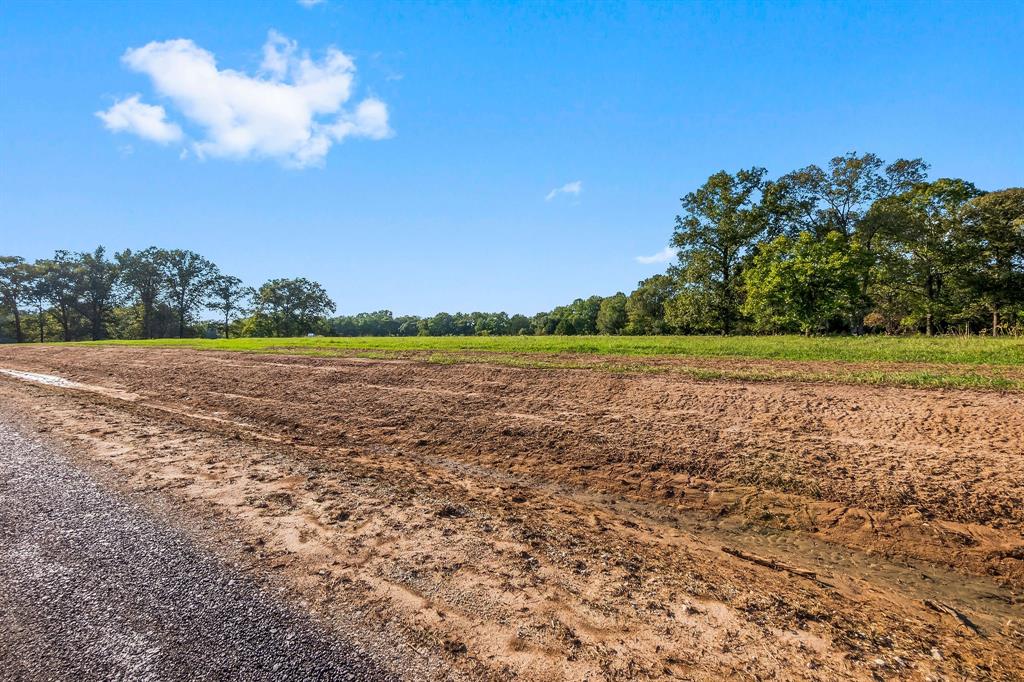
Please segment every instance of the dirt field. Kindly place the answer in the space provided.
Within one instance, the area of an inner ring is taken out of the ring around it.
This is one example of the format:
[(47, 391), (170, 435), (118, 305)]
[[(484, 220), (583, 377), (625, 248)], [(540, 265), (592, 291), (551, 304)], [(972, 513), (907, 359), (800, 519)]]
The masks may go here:
[(439, 677), (551, 679), (1022, 679), (1024, 668), (1024, 394), (782, 382), (698, 381), (672, 373), (640, 374), (498, 366), (117, 347), (0, 347), (0, 369), (56, 375), (74, 383), (41, 384), (29, 377), (0, 373), (0, 413), (91, 452), (88, 462), (125, 489), (173, 502), (211, 520), (210, 540), (255, 573), (283, 583), (312, 610), (347, 628), (357, 622), (369, 646), (386, 646)]

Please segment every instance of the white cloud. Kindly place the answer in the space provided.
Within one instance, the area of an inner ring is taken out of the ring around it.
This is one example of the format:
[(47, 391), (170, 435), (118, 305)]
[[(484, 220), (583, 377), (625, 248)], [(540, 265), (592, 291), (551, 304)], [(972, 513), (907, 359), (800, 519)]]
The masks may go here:
[(297, 0), (298, 4), (307, 9), (311, 8), (318, 5), (323, 4), (326, 0)]
[[(287, 38), (272, 30), (263, 48), (263, 58), (258, 75), (217, 67), (215, 56), (186, 38), (152, 43), (126, 51), (121, 60), (131, 69), (150, 76), (156, 94), (168, 100), (187, 122), (199, 132), (190, 147), (199, 158), (211, 157), (241, 159), (270, 157), (296, 167), (322, 164), (332, 145), (349, 137), (384, 138), (391, 135), (386, 104), (375, 97), (362, 100), (352, 111), (344, 106), (351, 98), (355, 69), (352, 59), (336, 48), (328, 48), (321, 60), (315, 60)], [(163, 113), (163, 107), (151, 107)]]
[(298, 48), (297, 42), (288, 39), (276, 31), (271, 30), (263, 47), (263, 60), (260, 68), (274, 80), (282, 80), (287, 74), (289, 62), (293, 57)]
[(139, 101), (141, 96), (137, 94), (117, 102), (107, 111), (96, 112), (96, 116), (104, 122), (105, 127), (113, 132), (128, 132), (143, 138), (164, 144), (182, 139), (183, 134), (179, 125), (166, 121), (166, 111), (162, 106), (145, 104)]
[(582, 181), (577, 180), (577, 181), (570, 182), (560, 187), (553, 189), (546, 195), (545, 200), (550, 201), (560, 194), (569, 194), (577, 196), (582, 192)]
[(638, 256), (634, 258), (638, 263), (645, 264), (665, 263), (677, 258), (677, 250), (668, 245), (664, 249), (650, 256)]

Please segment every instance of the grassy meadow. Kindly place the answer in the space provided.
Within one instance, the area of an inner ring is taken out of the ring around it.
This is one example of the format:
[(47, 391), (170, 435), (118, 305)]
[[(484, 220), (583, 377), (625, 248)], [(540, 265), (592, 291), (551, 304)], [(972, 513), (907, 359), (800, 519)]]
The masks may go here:
[[(440, 364), (483, 363), (538, 368), (591, 369), (618, 372), (678, 372), (697, 379), (780, 380), (1024, 391), (1024, 340), (1012, 338), (965, 337), (819, 337), (785, 336), (738, 337), (700, 336), (576, 336), (496, 337), (329, 337), (205, 339), (172, 339), (86, 342), (75, 345), (109, 344), (242, 352), (294, 354), (326, 357), (405, 358)], [(714, 359), (730, 361), (715, 364)]]

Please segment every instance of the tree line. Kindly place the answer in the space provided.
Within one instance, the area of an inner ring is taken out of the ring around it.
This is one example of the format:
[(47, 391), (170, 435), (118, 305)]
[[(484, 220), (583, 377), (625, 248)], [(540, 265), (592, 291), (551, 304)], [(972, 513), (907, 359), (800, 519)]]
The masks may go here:
[(321, 285), (304, 278), (270, 280), (258, 288), (248, 287), (196, 252), (155, 248), (120, 252), (109, 258), (103, 246), (87, 253), (56, 252), (53, 257), (30, 263), (16, 256), (0, 256), (0, 339), (28, 341), (205, 336), (293, 336), (311, 334), (346, 336), (807, 333), (940, 333), (956, 330), (993, 335), (1024, 332), (1024, 187), (984, 192), (965, 179), (927, 179), (928, 165), (920, 158), (886, 163), (873, 154), (850, 153), (770, 179), (763, 167), (713, 173), (702, 186), (683, 196), (670, 241), (679, 257), (665, 272), (643, 280), (633, 292), (585, 298), (533, 315), (479, 312), (396, 317), (388, 310), (330, 318), (337, 308)]
[(953, 329), (1001, 331), (1020, 330), (1024, 322), (1024, 188), (987, 192), (962, 179), (927, 180), (928, 165), (920, 159), (900, 159), (887, 164), (873, 154), (849, 154), (833, 158), (824, 168), (813, 164), (769, 181), (764, 168), (715, 173), (704, 185), (682, 198), (683, 213), (677, 217), (671, 244), (679, 249), (679, 262), (670, 268), (663, 292), (665, 324), (675, 332), (921, 332), (929, 335)]
[(825, 166), (811, 165), (771, 180), (761, 167), (712, 174), (703, 185), (683, 197), (670, 242), (679, 256), (666, 272), (641, 281), (631, 294), (581, 299), (533, 318), (534, 334), (570, 334), (899, 333), (1024, 333), (1024, 187), (985, 192), (967, 180), (948, 178), (927, 180), (928, 165), (921, 159), (900, 159), (887, 164), (874, 154), (850, 153), (832, 158)]
[[(208, 336), (293, 336), (323, 331), (325, 316), (335, 310), (335, 305), (321, 285), (304, 278), (270, 280), (258, 288), (246, 287), (238, 277), (222, 273), (214, 263), (193, 251), (151, 247), (140, 251), (124, 250), (110, 258), (102, 245), (90, 252), (57, 251), (52, 258), (28, 262), (17, 256), (0, 256), (0, 298), (4, 317), (0, 337), (16, 341), (60, 341)], [(217, 315), (215, 319), (200, 320), (199, 312)]]

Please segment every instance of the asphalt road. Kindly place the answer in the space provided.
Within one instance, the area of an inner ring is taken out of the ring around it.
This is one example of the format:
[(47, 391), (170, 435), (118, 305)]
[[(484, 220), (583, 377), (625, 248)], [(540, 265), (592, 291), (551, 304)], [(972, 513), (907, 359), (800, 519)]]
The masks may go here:
[(202, 550), (169, 523), (147, 513), (86, 475), (56, 449), (25, 437), (0, 420), (0, 680), (283, 680), (375, 680), (387, 678), (366, 656), (328, 634), (300, 610), (280, 603), (251, 580)]

